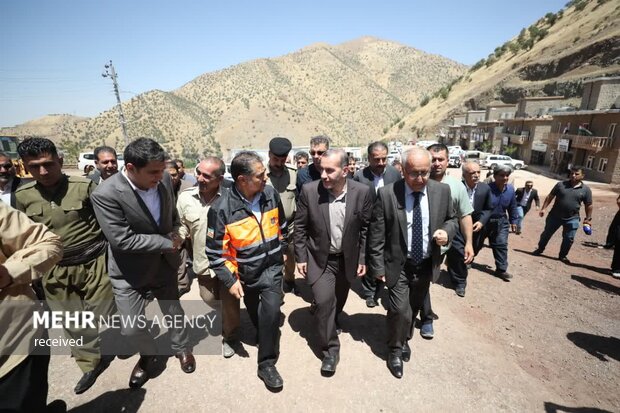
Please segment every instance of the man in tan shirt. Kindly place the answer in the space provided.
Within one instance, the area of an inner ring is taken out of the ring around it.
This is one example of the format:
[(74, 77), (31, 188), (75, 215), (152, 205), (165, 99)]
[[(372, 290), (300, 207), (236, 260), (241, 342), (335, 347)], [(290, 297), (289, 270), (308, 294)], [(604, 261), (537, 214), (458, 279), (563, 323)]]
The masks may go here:
[(181, 222), (178, 234), (184, 239), (191, 242), (193, 254), (193, 271), (197, 275), (201, 297), (208, 305), (215, 300), (222, 300), (223, 357), (229, 358), (234, 355), (239, 344), (238, 337), (238, 330), (240, 322), (240, 301), (228, 292), (227, 288), (220, 282), (211, 269), (205, 250), (206, 237), (208, 224), (207, 216), (212, 203), (220, 197), (222, 191), (227, 189), (223, 187), (224, 180), (225, 166), (222, 160), (216, 157), (206, 157), (196, 168), (197, 186), (186, 189), (180, 193), (177, 202), (177, 208)]
[(26, 215), (0, 202), (0, 309), (0, 396), (0, 411), (40, 412), (46, 409), (48, 386), (47, 374), (50, 357), (48, 347), (44, 349), (44, 355), (33, 355), (35, 339), (47, 338), (47, 332), (41, 327), (34, 329), (32, 319), (33, 313), (40, 308), (30, 284), (32, 280), (39, 278), (53, 267), (62, 257), (62, 244), (59, 236), (54, 234), (41, 224), (36, 224), (29, 220)]

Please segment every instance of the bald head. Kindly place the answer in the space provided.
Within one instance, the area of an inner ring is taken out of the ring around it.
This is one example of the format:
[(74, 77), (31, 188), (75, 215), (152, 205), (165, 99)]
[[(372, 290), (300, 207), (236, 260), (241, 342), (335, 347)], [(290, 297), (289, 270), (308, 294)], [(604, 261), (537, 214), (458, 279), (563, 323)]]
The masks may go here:
[(426, 149), (417, 147), (406, 151), (403, 155), (404, 162), (405, 180), (408, 186), (414, 191), (423, 191), (428, 181), (431, 165), (432, 156)]

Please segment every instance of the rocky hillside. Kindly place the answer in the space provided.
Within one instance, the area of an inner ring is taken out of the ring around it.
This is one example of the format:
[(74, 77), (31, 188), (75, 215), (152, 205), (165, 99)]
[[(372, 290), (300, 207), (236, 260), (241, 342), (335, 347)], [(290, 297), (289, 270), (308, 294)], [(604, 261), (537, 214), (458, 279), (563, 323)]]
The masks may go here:
[(483, 109), (490, 101), (501, 100), (506, 103), (516, 103), (521, 97), (562, 95), (569, 99), (568, 104), (579, 105), (583, 80), (604, 76), (620, 75), (620, 5), (617, 1), (605, 0), (573, 0), (557, 13), (549, 13), (507, 42), (497, 47), (494, 52), (471, 67), (463, 77), (441, 88), (423, 99), (422, 105), (402, 120), (406, 124), (404, 128), (392, 127), (385, 138), (406, 140), (419, 136), (432, 137), (448, 123), (453, 114), (473, 109)]
[[(270, 138), (277, 135), (290, 137), (295, 145), (306, 145), (311, 135), (328, 134), (339, 144), (363, 144), (381, 138), (390, 127), (418, 106), (421, 98), (465, 73), (468, 67), (453, 61), (392, 42), (366, 37), (340, 45), (315, 44), (280, 58), (254, 60), (200, 76), (172, 92), (150, 91), (122, 103), (130, 137), (151, 136), (163, 143), (172, 154), (193, 158), (209, 153), (227, 152), (230, 148), (265, 148)], [(71, 152), (90, 148), (103, 142), (122, 148), (123, 140), (115, 107), (97, 117), (61, 129), (59, 140)], [(20, 127), (12, 131), (22, 134)]]

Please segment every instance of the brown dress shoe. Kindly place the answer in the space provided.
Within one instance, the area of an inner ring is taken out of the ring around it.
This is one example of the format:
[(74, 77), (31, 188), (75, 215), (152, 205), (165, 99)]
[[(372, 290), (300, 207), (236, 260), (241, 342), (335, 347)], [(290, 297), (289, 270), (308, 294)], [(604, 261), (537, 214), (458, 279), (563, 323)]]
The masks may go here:
[(129, 382), (129, 388), (140, 388), (148, 381), (149, 377), (148, 371), (149, 363), (155, 358), (151, 356), (141, 356), (134, 368), (131, 374)]
[(194, 373), (196, 365), (195, 359), (192, 353), (189, 349), (186, 349), (181, 352), (176, 354), (176, 356), (180, 361), (181, 368), (183, 372), (188, 373)]

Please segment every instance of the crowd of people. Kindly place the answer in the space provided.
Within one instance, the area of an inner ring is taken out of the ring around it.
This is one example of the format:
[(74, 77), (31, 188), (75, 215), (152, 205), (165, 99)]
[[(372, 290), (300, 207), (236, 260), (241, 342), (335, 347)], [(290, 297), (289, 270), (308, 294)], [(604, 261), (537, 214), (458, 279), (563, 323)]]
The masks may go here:
[[(444, 258), (457, 296), (465, 297), (469, 268), (486, 240), (493, 252), (496, 276), (508, 282), (514, 277), (508, 270), (508, 234), (521, 232), (524, 218), (534, 202), (541, 218), (552, 204), (534, 255), (541, 255), (554, 232), (563, 227), (559, 259), (565, 263), (581, 220), (579, 207), (585, 206), (584, 226), (592, 223), (592, 192), (584, 182), (584, 169), (574, 165), (569, 180), (558, 183), (541, 205), (532, 181), (517, 189), (510, 183), (511, 167), (497, 166), (488, 184), (482, 181), (479, 163), (464, 162), (461, 181), (447, 174), (449, 151), (443, 143), (406, 151), (397, 165), (388, 165), (388, 147), (382, 142), (373, 142), (367, 147), (368, 166), (357, 171), (344, 150), (331, 147), (328, 136), (311, 137), (309, 153), (297, 152), (289, 165), (291, 141), (277, 136), (270, 141), (267, 164), (254, 151), (239, 152), (230, 163), (231, 181), (224, 179), (226, 168), (222, 159), (210, 155), (197, 164), (194, 176), (186, 173), (182, 161), (170, 160), (162, 147), (150, 138), (138, 138), (124, 148), (125, 169), (118, 171), (116, 150), (106, 146), (95, 148), (96, 173), (83, 179), (62, 173), (63, 161), (52, 141), (40, 137), (23, 140), (17, 151), (34, 180), (25, 183), (17, 177), (8, 156), (0, 152), (0, 300), (30, 301), (29, 312), (0, 310), (0, 320), (5, 330), (0, 337), (0, 411), (46, 411), (48, 355), (12, 354), (11, 347), (46, 335), (43, 329), (34, 330), (28, 321), (41, 299), (54, 311), (90, 311), (98, 315), (119, 314), (128, 318), (143, 315), (148, 302), (156, 298), (163, 314), (173, 316), (185, 314), (178, 298), (189, 291), (194, 277), (205, 303), (222, 302), (222, 355), (228, 359), (239, 351), (240, 303), (242, 299), (255, 329), (258, 348), (257, 375), (269, 389), (281, 390), (284, 381), (276, 367), (279, 355), (281, 305), (285, 293), (299, 294), (297, 272), (312, 289), (312, 308), (322, 354), (320, 373), (325, 376), (334, 375), (340, 360), (339, 316), (345, 306), (352, 283), (359, 278), (367, 307), (376, 307), (381, 293), (387, 287), (387, 367), (393, 376), (400, 379), (410, 358), (415, 318), (420, 315), (420, 335), (428, 340), (434, 337), (430, 284), (438, 279)], [(74, 389), (76, 395), (87, 391), (114, 360), (101, 352), (98, 328), (65, 328), (66, 337), (83, 338), (82, 345), (72, 347), (72, 356), (83, 374)], [(151, 378), (157, 352), (154, 338), (145, 326), (123, 326), (122, 333), (136, 348), (140, 356), (129, 378), (129, 388), (140, 388)], [(171, 349), (184, 373), (193, 373), (197, 367), (186, 328), (174, 325), (169, 329)], [(612, 268), (614, 277), (620, 277), (620, 211), (610, 228), (606, 248), (616, 248)], [(62, 411), (62, 403), (51, 403), (47, 411)]]

